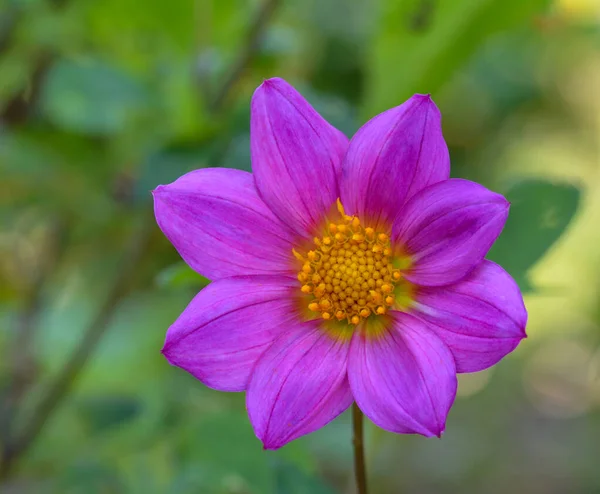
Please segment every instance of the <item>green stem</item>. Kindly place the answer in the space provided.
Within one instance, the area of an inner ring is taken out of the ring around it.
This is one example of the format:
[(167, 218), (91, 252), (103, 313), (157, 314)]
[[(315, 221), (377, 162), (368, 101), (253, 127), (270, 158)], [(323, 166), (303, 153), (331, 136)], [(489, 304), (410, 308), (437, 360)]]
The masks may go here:
[(364, 451), (363, 430), (363, 415), (356, 403), (353, 403), (352, 409), (353, 427), (353, 439), (354, 459), (355, 475), (358, 494), (367, 494), (367, 489), (366, 472)]
[(259, 49), (262, 37), (273, 15), (281, 3), (281, 0), (264, 0), (260, 7), (254, 19), (251, 23), (245, 41), (242, 45), (240, 53), (238, 58), (232, 66), (231, 71), (229, 75), (222, 84), (211, 105), (210, 109), (213, 113), (220, 109), (223, 105), (227, 96), (231, 93), (233, 87), (239, 80), (250, 63), (253, 57)]

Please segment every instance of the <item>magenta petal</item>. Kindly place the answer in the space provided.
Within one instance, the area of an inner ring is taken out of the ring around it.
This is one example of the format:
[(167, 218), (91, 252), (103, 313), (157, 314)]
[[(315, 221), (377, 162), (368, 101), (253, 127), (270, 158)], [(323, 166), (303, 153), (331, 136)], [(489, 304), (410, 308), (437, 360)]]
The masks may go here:
[(449, 349), (422, 321), (409, 314), (391, 312), (392, 326), (382, 335), (367, 337), (357, 330), (352, 340), (349, 357), (348, 374), (351, 390), (360, 409), (378, 426), (389, 431), (399, 433), (417, 433), (426, 436), (439, 436), (444, 432), (446, 418), (455, 397), (457, 386), (454, 360)]
[(442, 134), (440, 112), (428, 95), (414, 95), (408, 101), (373, 118), (362, 127), (352, 139), (344, 162), (341, 189), (341, 197), (347, 213), (375, 221), (380, 220), (388, 224), (392, 222), (405, 202), (425, 187), (449, 178), (450, 166), (449, 153)]
[(301, 235), (311, 237), (315, 228), (339, 196), (339, 176), (341, 172), (341, 162), (347, 148), (348, 140), (343, 134), (324, 120), (296, 90), (282, 79), (274, 78), (265, 81), (254, 93), (251, 108), (251, 148), (252, 166), (257, 187), (262, 198), (277, 216)]
[(231, 169), (202, 169), (188, 173), (171, 184), (159, 186), (154, 192), (155, 214), (160, 228), (189, 266), (201, 274), (213, 280), (228, 276), (254, 274), (292, 273), (292, 234), (273, 214), (257, 195), (251, 173)]
[(450, 349), (454, 356), (458, 372), (472, 372), (481, 370), (493, 365), (515, 348), (526, 335), (525, 330), (527, 314), (519, 288), (513, 279), (501, 267), (490, 261), (485, 261), (464, 280), (456, 284), (443, 287), (425, 288), (418, 291), (416, 308), (419, 312), (419, 317), (423, 318)]
[(460, 179), (451, 179), (433, 185), (422, 191), (410, 201), (394, 224), (392, 240), (395, 245), (403, 247), (412, 258), (413, 266), (403, 274), (408, 280), (419, 285), (438, 286), (453, 283), (463, 278), (480, 263), (502, 230), (508, 215), (509, 203), (502, 195), (495, 193), (476, 183)]
[(297, 316), (291, 293), (297, 286), (294, 280), (273, 276), (249, 276), (224, 279), (211, 283), (198, 294), (168, 330), (163, 352), (170, 363), (186, 370), (208, 386), (221, 391), (242, 391), (246, 388), (251, 371), (259, 357)]
[(247, 392), (247, 409), (257, 437), (263, 442), (265, 449), (277, 449), (292, 440), (321, 428), (349, 407), (352, 401), (346, 373), (348, 342), (334, 339), (318, 327), (318, 322), (314, 321), (287, 327), (285, 331), (263, 355), (259, 360), (253, 372)]

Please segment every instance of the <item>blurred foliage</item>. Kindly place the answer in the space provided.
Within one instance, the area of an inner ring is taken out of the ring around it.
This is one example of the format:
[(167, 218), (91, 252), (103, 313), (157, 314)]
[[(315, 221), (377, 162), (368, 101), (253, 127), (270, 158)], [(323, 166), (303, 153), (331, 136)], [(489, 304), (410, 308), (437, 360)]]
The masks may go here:
[(553, 184), (548, 182), (528, 180), (514, 185), (505, 194), (511, 205), (510, 214), (502, 235), (490, 250), (488, 257), (501, 265), (514, 276), (523, 291), (527, 293), (531, 288), (526, 276), (528, 271), (559, 238), (572, 219), (578, 208), (580, 192), (577, 188), (567, 184)]
[(125, 74), (99, 62), (79, 63), (61, 61), (53, 65), (46, 77), (40, 103), (43, 112), (50, 123), (65, 131), (90, 135), (109, 135), (122, 132), (135, 122), (136, 117), (148, 106), (143, 87)]
[(367, 97), (365, 103), (369, 111), (382, 111), (396, 104), (398, 95), (406, 98), (416, 92), (435, 93), (455, 72), (457, 67), (465, 62), (490, 36), (507, 29), (517, 29), (532, 23), (545, 9), (550, 2), (546, 0), (535, 0), (524, 2), (520, 0), (462, 0), (452, 1), (421, 0), (395, 1), (382, 2), (378, 30), (372, 41), (372, 51), (368, 55), (370, 72), (368, 78)]
[[(2, 492), (85, 493), (329, 494), (353, 492), (349, 420), (345, 414), (330, 425), (275, 452), (263, 451), (246, 418), (243, 395), (212, 392), (179, 369), (171, 368), (159, 353), (166, 329), (207, 280), (188, 268), (153, 224), (151, 190), (193, 169), (210, 166), (249, 169), (249, 102), (253, 89), (266, 77), (281, 76), (292, 82), (331, 123), (350, 136), (366, 119), (416, 93), (431, 92), (442, 112), (455, 175), (476, 180), (507, 195), (512, 204), (509, 222), (489, 257), (503, 265), (527, 293), (530, 339), (496, 368), (460, 378), (459, 394), (442, 441), (394, 435), (367, 427), (371, 492), (463, 493), (470, 492), (590, 493), (600, 491), (597, 463), (600, 431), (600, 250), (600, 187), (597, 115), (600, 111), (599, 6), (595, 0), (354, 0), (259, 1), (215, 0), (168, 2), (157, 0), (0, 0), (0, 351), (0, 446), (25, 432), (42, 398), (57, 397), (39, 434), (0, 482)], [(83, 349), (87, 356), (80, 371), (67, 373), (66, 393), (52, 394), (66, 362)], [(102, 306), (115, 297), (96, 343), (86, 337)], [(144, 223), (152, 230), (134, 259), (125, 257)], [(124, 261), (133, 269), (120, 294), (113, 291)]]

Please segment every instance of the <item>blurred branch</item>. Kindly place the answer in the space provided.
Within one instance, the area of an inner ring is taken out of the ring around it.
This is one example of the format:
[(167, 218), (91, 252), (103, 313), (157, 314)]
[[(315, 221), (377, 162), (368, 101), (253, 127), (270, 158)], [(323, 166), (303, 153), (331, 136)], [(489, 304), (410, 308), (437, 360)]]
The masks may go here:
[[(42, 85), (45, 78), (56, 57), (54, 53), (50, 53), (47, 49), (35, 55), (35, 60), (30, 78), (29, 84), (7, 101), (4, 107), (0, 109), (0, 120), (9, 125), (20, 125), (28, 119), (39, 96)], [(13, 35), (21, 18), (21, 9), (15, 6), (2, 15), (0, 19), (0, 54), (9, 49)], [(61, 9), (65, 7), (68, 0), (52, 0), (51, 3), (55, 9)]]
[(210, 108), (211, 112), (217, 112), (222, 106), (230, 92), (239, 79), (250, 62), (258, 50), (264, 32), (277, 8), (281, 4), (281, 0), (265, 0), (259, 9), (250, 27), (238, 57), (233, 64), (228, 77), (224, 81), (220, 89), (217, 93)]
[(9, 125), (17, 125), (26, 121), (31, 113), (33, 107), (37, 101), (45, 78), (55, 58), (48, 54), (38, 54), (33, 71), (30, 77), (30, 82), (26, 88), (8, 101), (0, 114), (2, 120)]
[(35, 407), (28, 421), (21, 432), (11, 441), (5, 445), (3, 457), (0, 461), (0, 479), (6, 478), (15, 462), (21, 455), (35, 440), (43, 428), (48, 419), (65, 396), (71, 385), (76, 379), (106, 330), (113, 315), (121, 299), (126, 293), (130, 281), (137, 269), (149, 242), (150, 234), (154, 227), (154, 223), (149, 213), (145, 213), (141, 219), (141, 225), (133, 231), (120, 263), (117, 275), (104, 303), (86, 330), (79, 344)]
[(17, 408), (32, 381), (35, 370), (35, 362), (31, 353), (33, 338), (37, 327), (42, 304), (42, 293), (48, 277), (54, 270), (66, 247), (68, 228), (67, 222), (61, 217), (51, 222), (41, 253), (41, 260), (34, 273), (34, 277), (23, 309), (16, 322), (14, 344), (12, 349), (9, 353), (11, 360), (9, 385), (0, 408), (0, 440), (3, 450), (2, 455), (6, 457), (6, 450), (11, 440), (10, 434)]
[(0, 17), (0, 53), (4, 52), (9, 47), (13, 31), (18, 19), (19, 10), (16, 5), (12, 5), (4, 11)]

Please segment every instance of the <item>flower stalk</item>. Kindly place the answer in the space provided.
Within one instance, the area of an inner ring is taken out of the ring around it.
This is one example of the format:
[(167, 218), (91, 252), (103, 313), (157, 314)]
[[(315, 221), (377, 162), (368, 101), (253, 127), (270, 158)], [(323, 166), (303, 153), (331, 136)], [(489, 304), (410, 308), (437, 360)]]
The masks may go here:
[(355, 401), (352, 407), (353, 437), (354, 463), (355, 471), (355, 476), (358, 494), (367, 494), (367, 490), (366, 471), (364, 450), (363, 431), (363, 414)]

